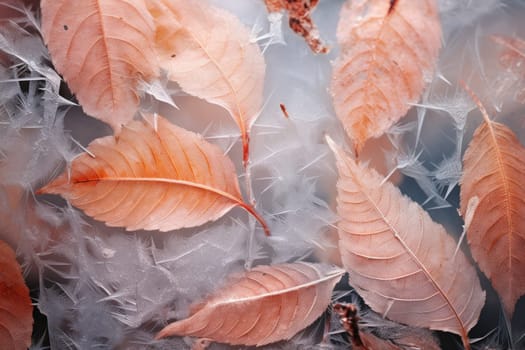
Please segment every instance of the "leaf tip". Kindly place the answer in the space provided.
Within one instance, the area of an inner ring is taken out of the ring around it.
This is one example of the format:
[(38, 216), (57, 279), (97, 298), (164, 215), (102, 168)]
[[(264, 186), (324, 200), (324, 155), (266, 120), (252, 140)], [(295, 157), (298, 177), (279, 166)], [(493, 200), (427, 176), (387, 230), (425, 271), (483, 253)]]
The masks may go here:
[[(334, 155), (338, 163), (341, 162), (346, 162), (346, 160), (350, 160), (353, 164), (356, 160), (351, 157), (345, 156), (343, 149), (328, 135), (325, 135), (325, 140), (329, 148), (330, 148)], [(357, 154), (357, 152), (354, 153)]]
[(459, 83), (464, 90), (469, 94), (471, 98), (478, 107), (485, 121), (488, 125), (490, 125), (492, 121), (489, 116), (487, 111), (479, 98), (471, 88), (467, 85), (465, 81), (461, 80), (460, 79)]
[(186, 320), (181, 320), (179, 321), (171, 322), (159, 331), (155, 336), (154, 340), (159, 340), (173, 336), (185, 335), (183, 334), (184, 330), (180, 327), (182, 322), (183, 325), (185, 321)]
[(35, 193), (38, 195), (51, 194), (57, 194), (61, 195), (63, 193), (67, 192), (67, 187), (71, 186), (70, 185), (70, 184), (66, 177), (62, 175), (38, 189)]

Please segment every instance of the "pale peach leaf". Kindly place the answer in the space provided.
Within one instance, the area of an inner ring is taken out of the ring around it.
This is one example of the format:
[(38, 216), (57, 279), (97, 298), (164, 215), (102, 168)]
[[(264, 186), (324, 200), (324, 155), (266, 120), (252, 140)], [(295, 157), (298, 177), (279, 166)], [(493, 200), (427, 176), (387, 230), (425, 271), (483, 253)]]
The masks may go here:
[(75, 206), (85, 211), (87, 215), (104, 222), (109, 226), (121, 226), (129, 230), (153, 230), (168, 231), (186, 227), (194, 227), (219, 218), (235, 206), (240, 206), (256, 217), (261, 223), (268, 234), (266, 224), (253, 208), (242, 200), (233, 162), (218, 147), (207, 142), (199, 135), (175, 126), (162, 117), (153, 116), (141, 121), (132, 121), (123, 127), (121, 132), (117, 137), (111, 136), (97, 139), (88, 146), (89, 153), (83, 153), (72, 162), (70, 171), (66, 171), (52, 182), (38, 192), (60, 194)]
[(239, 345), (263, 345), (289, 339), (301, 330), (313, 323), (326, 309), (330, 302), (333, 288), (345, 271), (330, 265), (305, 263), (294, 263), (269, 266), (259, 266), (235, 278), (228, 284), (215, 292), (192, 310), (191, 315), (186, 319), (172, 323), (158, 333), (157, 339), (175, 335), (182, 336), (192, 336), (210, 339), (217, 342)]
[(28, 288), (25, 283), (20, 266), (17, 261), (14, 251), (4, 242), (0, 240), (0, 342), (2, 349), (21, 350), (26, 350), (31, 344), (31, 337), (33, 325), (33, 318), (32, 314), (33, 310)]
[(238, 126), (242, 137), (244, 162), (248, 160), (249, 134), (250, 128), (261, 111), (263, 103), (263, 90), (265, 74), (265, 62), (258, 45), (250, 40), (250, 31), (238, 18), (224, 10), (211, 6), (204, 1), (186, 0), (160, 0), (148, 3), (149, 9), (157, 23), (156, 40), (157, 49), (162, 68), (167, 71), (169, 79), (176, 81), (185, 92), (226, 108)]
[(157, 76), (159, 70), (154, 48), (155, 26), (143, 0), (84, 0), (80, 1), (62, 0), (41, 0), (42, 20), (42, 32), (50, 53), (53, 63), (79, 101), (86, 113), (111, 125), (116, 132), (120, 131), (121, 126), (133, 118), (139, 106), (138, 83), (142, 80), (149, 80)]
[(337, 34), (341, 50), (339, 57), (334, 63), (331, 86), (331, 91), (336, 114), (343, 124), (345, 129), (359, 151), (368, 139), (381, 136), (409, 110), (409, 103), (417, 102), (425, 86), (425, 82), (432, 73), (441, 44), (441, 30), (436, 0), (396, 0), (355, 0), (345, 2), (341, 11)]
[[(466, 233), (472, 254), (481, 269), (487, 276), (500, 296), (506, 312), (511, 317), (513, 313), (515, 305), (520, 296), (525, 294), (525, 226), (525, 149), (510, 128), (500, 123), (491, 120), (483, 109), (485, 120), (476, 130), (463, 158), (463, 170), (460, 195), (461, 199), (460, 210), (466, 221)], [(468, 206), (477, 201), (477, 205), (473, 213)]]
[(337, 209), (339, 216), (339, 244), (343, 265), (349, 273), (349, 281), (372, 309), (385, 317), (401, 323), (459, 334), (466, 348), (469, 348), (468, 332), (477, 322), (485, 300), (476, 271), (461, 251), (455, 254), (456, 242), (450, 237), (442, 226), (432, 221), (428, 213), (375, 171), (355, 161), (328, 139), (329, 144), (335, 154), (339, 171)]

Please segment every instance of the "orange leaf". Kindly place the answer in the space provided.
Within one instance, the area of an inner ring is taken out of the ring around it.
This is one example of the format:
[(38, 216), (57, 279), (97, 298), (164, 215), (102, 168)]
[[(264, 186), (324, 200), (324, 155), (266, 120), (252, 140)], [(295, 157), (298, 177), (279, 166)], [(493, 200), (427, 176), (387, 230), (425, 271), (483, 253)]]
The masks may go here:
[(331, 87), (335, 111), (355, 145), (358, 152), (370, 137), (379, 137), (403, 116), (408, 111), (410, 102), (416, 102), (425, 86), (425, 80), (431, 72), (438, 55), (441, 32), (436, 2), (432, 0), (396, 0), (359, 0), (346, 2), (342, 7), (337, 33), (337, 37), (341, 47), (341, 54), (334, 64)]
[(120, 132), (120, 127), (132, 119), (140, 103), (136, 87), (140, 79), (149, 80), (157, 75), (158, 67), (153, 45), (154, 39), (154, 24), (143, 0), (85, 0), (81, 1), (59, 0), (41, 0), (42, 18), (42, 32), (56, 69), (61, 73), (70, 88), (76, 95), (85, 112), (111, 125), (116, 132)]
[(267, 231), (266, 225), (252, 207), (242, 201), (234, 166), (230, 159), (225, 156), (220, 148), (207, 142), (199, 135), (177, 127), (160, 116), (141, 121), (133, 121), (123, 127), (119, 137), (109, 136), (95, 140), (88, 147), (89, 153), (82, 154), (72, 162), (71, 169), (40, 190), (39, 193), (53, 193), (62, 195), (74, 205), (84, 210), (88, 215), (104, 222), (109, 226), (122, 226), (129, 230), (139, 229), (168, 231), (185, 227), (194, 227), (219, 218), (235, 206), (240, 206), (256, 217)]
[(13, 251), (6, 243), (0, 240), (0, 343), (3, 349), (22, 350), (26, 350), (31, 344), (31, 338), (33, 322), (32, 313), (33, 308), (29, 294), (29, 290), (24, 281), (19, 264)]
[[(512, 316), (516, 302), (525, 292), (525, 223), (525, 167), (525, 149), (520, 143), (516, 136), (507, 126), (490, 120), (484, 108), (480, 105), (484, 118), (484, 123), (477, 128), (463, 158), (464, 166), (460, 190), (461, 201), (460, 210), (465, 219), (467, 236), (473, 256), (480, 268), (489, 278), (502, 300), (506, 313)], [(478, 202), (474, 210), (469, 210), (469, 205)]]
[(221, 9), (210, 6), (203, 1), (173, 0), (158, 0), (147, 4), (157, 23), (156, 44), (162, 67), (167, 70), (169, 79), (176, 81), (185, 92), (225, 108), (231, 115), (241, 130), (245, 164), (248, 158), (249, 130), (262, 108), (265, 67), (264, 59), (257, 44), (250, 42), (250, 32), (235, 16)]
[(272, 13), (284, 10), (288, 11), (289, 21), (289, 25), (292, 30), (303, 37), (310, 48), (315, 53), (327, 53), (329, 50), (320, 39), (318, 30), (311, 17), (311, 13), (318, 3), (318, 0), (265, 0), (265, 2), (268, 12)]
[(315, 321), (328, 307), (334, 287), (345, 271), (329, 265), (304, 263), (295, 263), (269, 266), (259, 266), (245, 273), (195, 307), (189, 318), (169, 324), (157, 334), (157, 339), (175, 335), (200, 337), (223, 343), (242, 345), (263, 345), (288, 339)]
[(456, 242), (450, 237), (442, 226), (434, 222), (425, 210), (400, 192), (398, 188), (388, 182), (374, 170), (357, 163), (328, 139), (328, 143), (335, 153), (339, 172), (337, 210), (341, 219), (338, 224), (340, 241), (339, 245), (343, 263), (349, 274), (349, 281), (372, 309), (385, 317), (408, 325), (452, 332), (461, 335), (465, 348), (469, 348), (467, 332), (476, 324), (485, 301), (485, 294), (482, 290), (476, 271), (461, 251), (456, 253)]

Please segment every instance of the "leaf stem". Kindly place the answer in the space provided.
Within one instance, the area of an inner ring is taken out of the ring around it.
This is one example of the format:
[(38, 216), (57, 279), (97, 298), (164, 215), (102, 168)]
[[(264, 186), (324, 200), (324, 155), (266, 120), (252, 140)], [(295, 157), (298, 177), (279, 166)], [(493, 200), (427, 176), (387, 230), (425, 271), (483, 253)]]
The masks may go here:
[[(245, 129), (244, 131), (243, 129), (241, 139), (242, 137), (243, 155), (243, 165), (246, 172), (247, 173), (248, 173), (249, 165), (249, 148), (250, 138), (248, 133)], [(251, 185), (250, 187), (250, 193), (251, 191)]]
[(261, 225), (264, 231), (266, 236), (271, 236), (270, 231), (268, 226), (266, 222), (255, 209), (252, 205), (244, 203), (245, 202), (241, 202), (237, 204), (240, 206), (255, 218)]

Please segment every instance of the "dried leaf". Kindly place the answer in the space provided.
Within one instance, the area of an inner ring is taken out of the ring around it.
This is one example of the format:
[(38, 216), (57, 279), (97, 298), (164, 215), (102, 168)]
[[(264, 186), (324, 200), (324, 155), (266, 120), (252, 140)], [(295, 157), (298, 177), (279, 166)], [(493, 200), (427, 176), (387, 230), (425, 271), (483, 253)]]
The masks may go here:
[(357, 347), (352, 348), (355, 350), (380, 350), (378, 349), (385, 350), (402, 350), (402, 348), (392, 343), (387, 340), (382, 339), (376, 336), (371, 333), (362, 332), (361, 335), (362, 345)]
[(0, 26), (2, 25), (9, 20), (20, 16), (20, 12), (16, 10), (20, 6), (19, 1), (15, 0), (5, 0), (1, 2), (0, 3)]
[(263, 345), (288, 339), (315, 321), (328, 306), (334, 286), (340, 279), (344, 271), (331, 265), (300, 263), (267, 266), (259, 266), (239, 277), (234, 281), (216, 292), (193, 309), (189, 318), (172, 323), (159, 332), (157, 339), (175, 335), (207, 338), (217, 342), (241, 345)]
[[(366, 312), (362, 320), (359, 308), (354, 304), (338, 303), (333, 306), (334, 311), (339, 315), (341, 324), (349, 335), (352, 343), (352, 349), (357, 350), (387, 350), (410, 349), (439, 350), (440, 348), (439, 344), (429, 331), (421, 328), (409, 327), (386, 320), (382, 319), (373, 312)], [(378, 332), (378, 336), (370, 332), (372, 328)], [(374, 323), (374, 318), (380, 319)], [(371, 327), (370, 322), (373, 322), (373, 327)]]
[(329, 144), (335, 154), (339, 172), (337, 210), (341, 219), (339, 223), (340, 248), (343, 264), (349, 273), (349, 281), (372, 309), (385, 317), (408, 325), (452, 332), (461, 335), (465, 348), (469, 348), (467, 332), (476, 324), (485, 300), (476, 271), (461, 251), (455, 254), (456, 244), (441, 225), (434, 222), (426, 212), (375, 171), (357, 163), (328, 139)]
[[(525, 292), (525, 252), (523, 248), (525, 243), (525, 186), (525, 149), (510, 128), (500, 123), (490, 120), (484, 108), (480, 105), (484, 118), (484, 123), (477, 128), (463, 158), (464, 163), (460, 194), (461, 200), (460, 210), (465, 219), (467, 237), (473, 256), (480, 268), (489, 278), (502, 300), (506, 313), (512, 316), (516, 302)], [(474, 205), (474, 210), (468, 209)]]
[(221, 9), (213, 7), (202, 1), (174, 0), (159, 0), (147, 4), (157, 23), (156, 44), (162, 67), (167, 70), (169, 79), (176, 81), (185, 92), (221, 106), (229, 112), (237, 124), (242, 135), (244, 161), (247, 162), (249, 151), (249, 130), (262, 108), (265, 67), (264, 59), (258, 46), (250, 41), (250, 32), (235, 16)]
[(418, 350), (416, 349), (427, 350), (441, 350), (439, 343), (436, 338), (431, 336), (431, 334), (419, 334), (417, 333), (413, 335), (408, 335), (401, 338), (397, 338), (395, 341), (396, 345), (403, 349), (411, 349)]
[(120, 127), (132, 119), (138, 108), (139, 100), (137, 89), (140, 80), (150, 80), (158, 74), (158, 67), (153, 45), (155, 30), (154, 24), (143, 0), (87, 0), (81, 1), (59, 0), (41, 0), (42, 18), (42, 32), (56, 69), (61, 73), (70, 88), (76, 95), (85, 112), (111, 125), (116, 132), (120, 132)]
[(322, 42), (317, 28), (311, 17), (311, 13), (318, 3), (318, 0), (264, 0), (269, 13), (279, 12), (284, 10), (288, 12), (289, 20), (289, 25), (292, 30), (303, 37), (310, 48), (316, 54), (329, 52), (328, 47)]
[(440, 350), (441, 348), (434, 340), (433, 338), (424, 339), (405, 337), (407, 338), (399, 339), (398, 338), (396, 342), (392, 342), (381, 338), (371, 333), (365, 332), (361, 332), (361, 336), (363, 347), (354, 349), (371, 350), (406, 350), (410, 349), (433, 350)]
[(432, 331), (423, 328), (407, 326), (399, 323), (384, 319), (378, 314), (368, 309), (366, 312), (360, 314), (362, 318), (361, 323), (365, 332), (371, 332), (381, 339), (387, 339), (393, 344), (403, 349), (440, 350), (441, 348), (439, 341), (432, 333)]
[(504, 66), (511, 70), (518, 69), (523, 77), (525, 74), (525, 70), (522, 63), (525, 58), (525, 41), (517, 37), (512, 37), (497, 35), (492, 35), (491, 38), (495, 43), (499, 44), (505, 48), (505, 49), (500, 58), (500, 63)]
[(14, 251), (4, 242), (0, 240), (0, 343), (3, 349), (22, 350), (26, 350), (31, 344), (31, 338), (33, 322), (32, 313), (33, 308), (29, 294), (29, 290), (25, 283), (22, 275), (20, 266), (17, 261)]
[(525, 104), (525, 41), (517, 37), (511, 37), (500, 35), (492, 35), (491, 38), (494, 42), (504, 47), (504, 49), (500, 57), (500, 64), (515, 76), (517, 80), (516, 85), (515, 100), (520, 103)]
[(133, 121), (123, 127), (119, 137), (110, 136), (94, 140), (88, 147), (89, 153), (82, 154), (73, 161), (70, 172), (66, 172), (38, 192), (60, 194), (74, 205), (84, 210), (86, 214), (111, 226), (122, 226), (129, 230), (139, 229), (168, 231), (185, 227), (194, 227), (219, 218), (235, 206), (240, 206), (256, 217), (267, 231), (266, 225), (252, 207), (242, 201), (234, 166), (230, 159), (225, 156), (220, 148), (207, 142), (199, 135), (175, 126), (162, 117), (153, 117), (143, 121)]
[(362, 148), (367, 139), (380, 136), (402, 117), (409, 110), (409, 103), (417, 101), (425, 85), (426, 78), (430, 75), (438, 55), (441, 31), (436, 4), (434, 0), (413, 1), (409, 0), (357, 0), (346, 2), (342, 7), (337, 33), (337, 37), (341, 47), (341, 54), (334, 64), (331, 88), (335, 111), (355, 145), (357, 152)]

